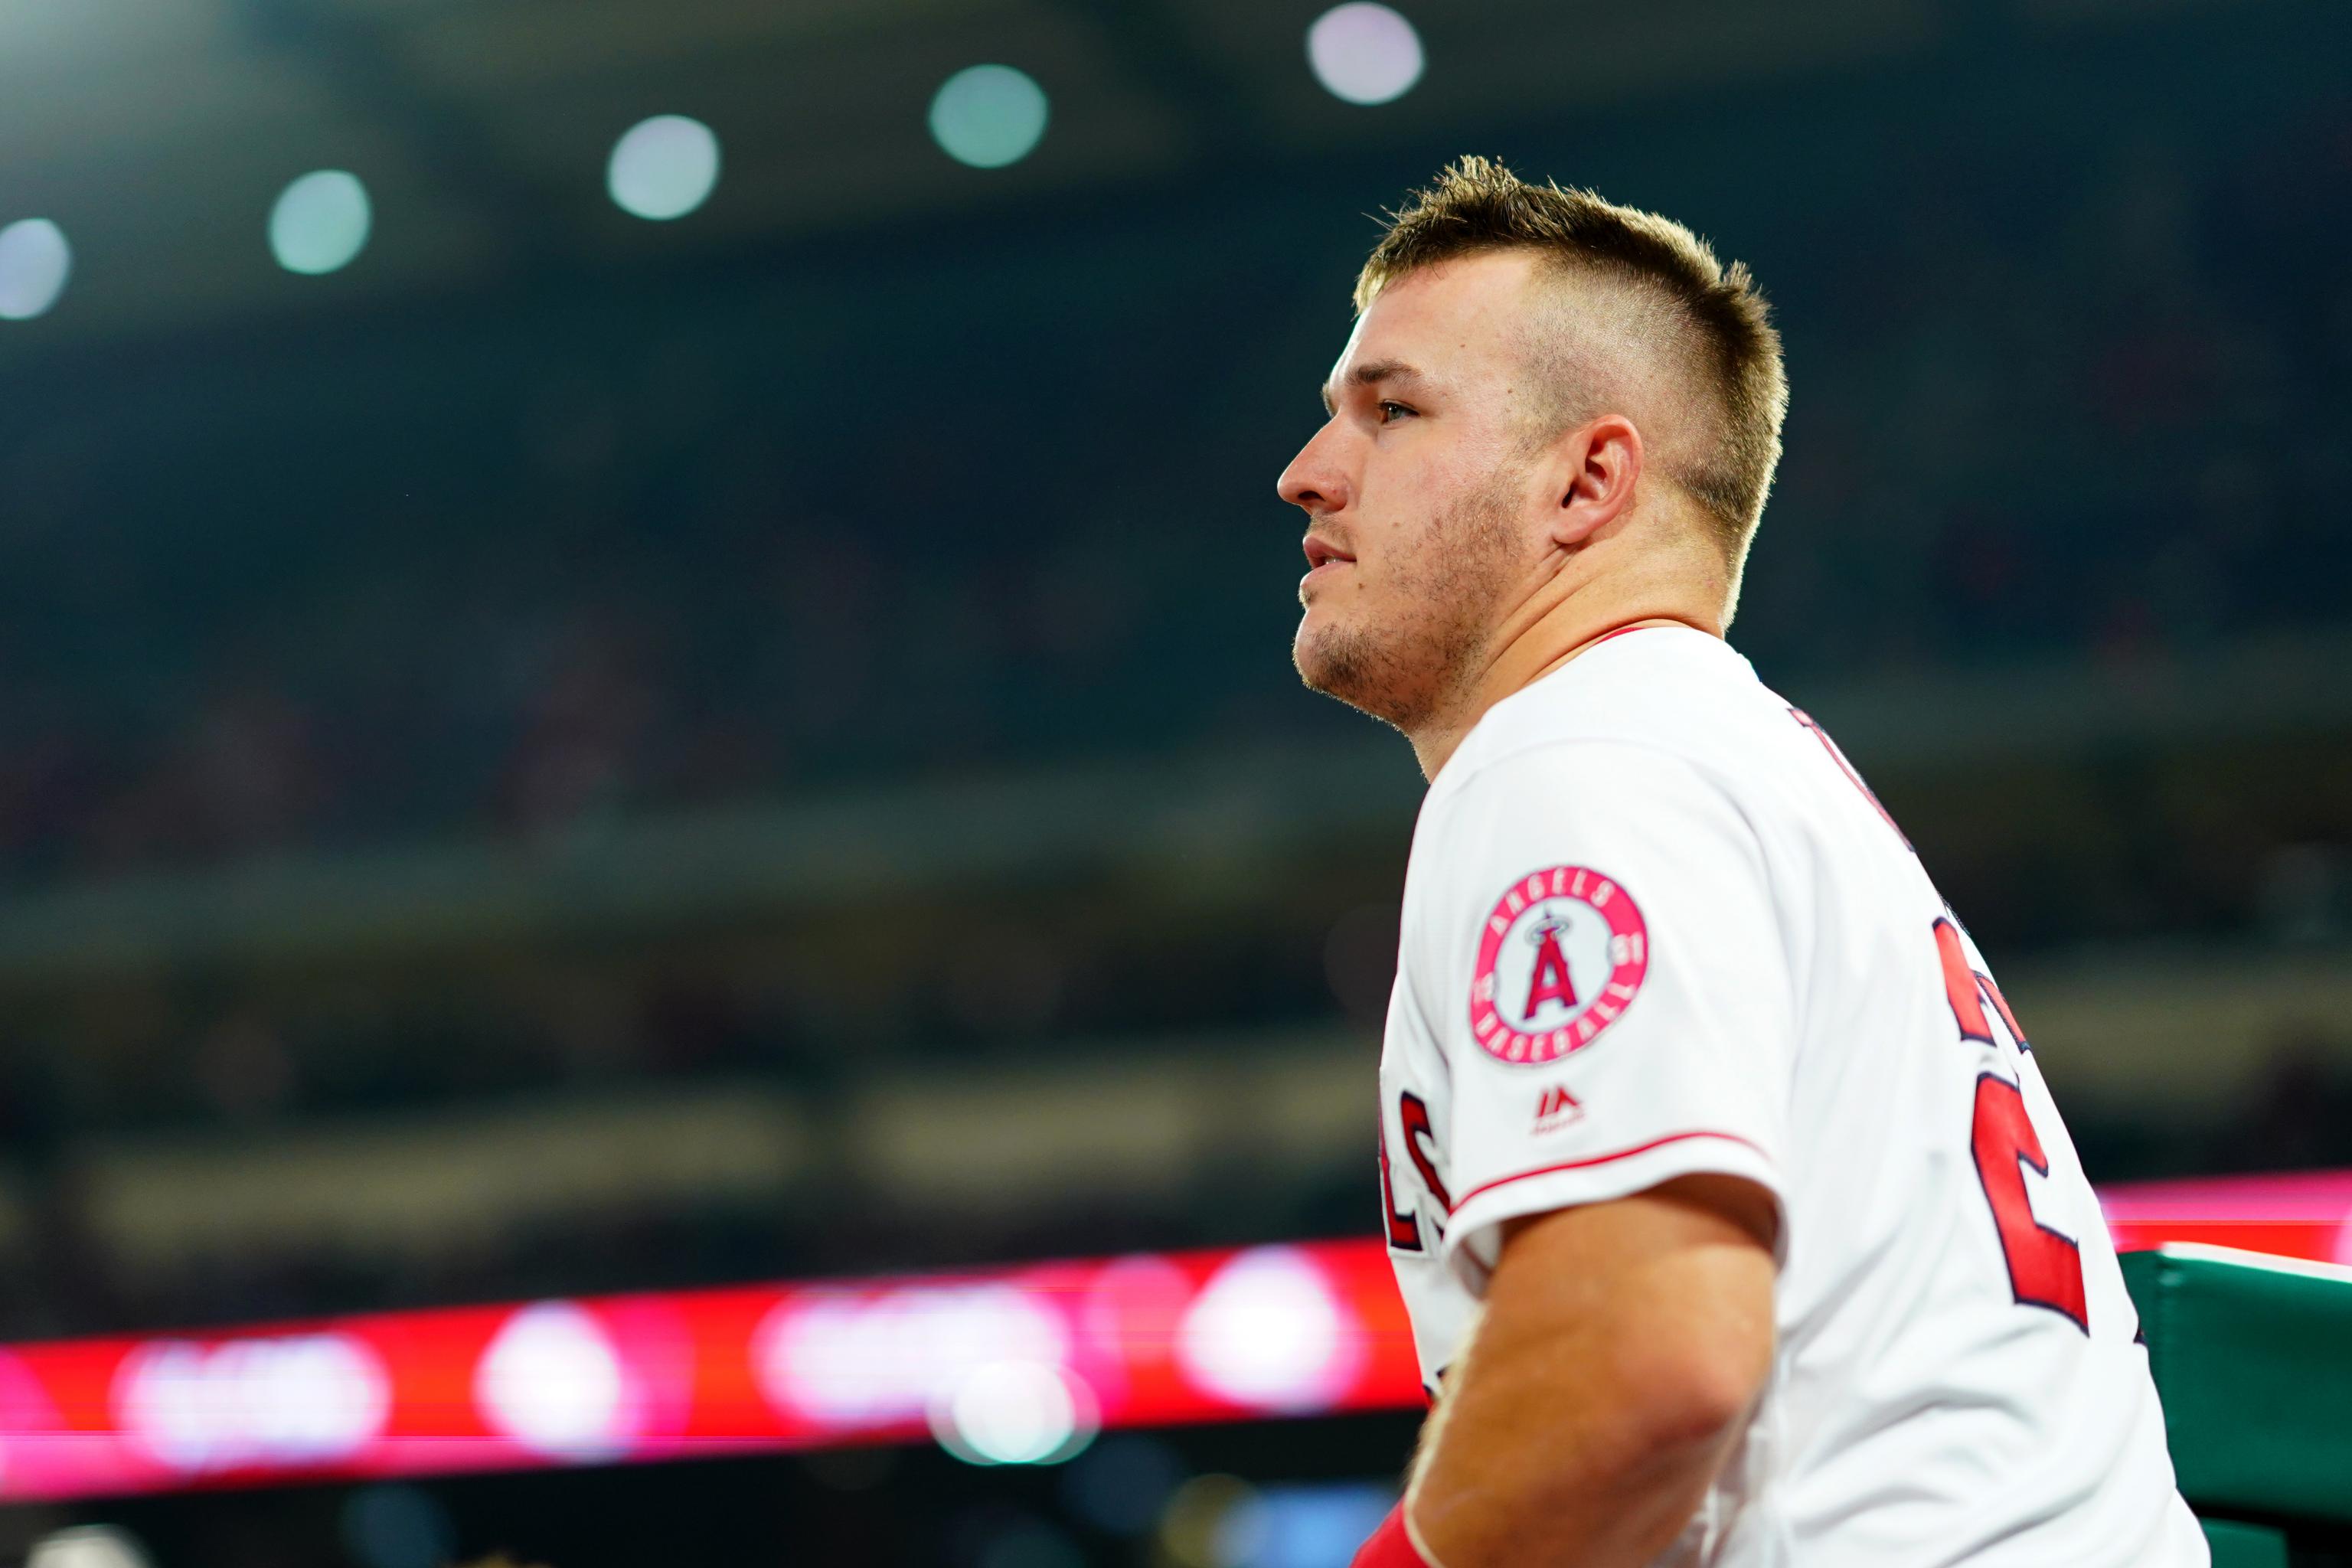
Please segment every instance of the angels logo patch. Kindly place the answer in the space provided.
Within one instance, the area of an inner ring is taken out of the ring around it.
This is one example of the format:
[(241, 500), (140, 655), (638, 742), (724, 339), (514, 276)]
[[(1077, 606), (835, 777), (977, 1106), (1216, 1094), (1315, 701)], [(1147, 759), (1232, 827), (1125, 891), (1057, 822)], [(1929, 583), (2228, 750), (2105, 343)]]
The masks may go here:
[(1484, 925), (1470, 999), (1471, 1026), (1483, 1049), (1501, 1061), (1532, 1066), (1556, 1061), (1593, 1042), (1632, 1003), (1645, 975), (1648, 958), (1646, 928), (1635, 900), (1621, 887), (1590, 868), (1563, 866), (1535, 872), (1515, 882), (1497, 900)]

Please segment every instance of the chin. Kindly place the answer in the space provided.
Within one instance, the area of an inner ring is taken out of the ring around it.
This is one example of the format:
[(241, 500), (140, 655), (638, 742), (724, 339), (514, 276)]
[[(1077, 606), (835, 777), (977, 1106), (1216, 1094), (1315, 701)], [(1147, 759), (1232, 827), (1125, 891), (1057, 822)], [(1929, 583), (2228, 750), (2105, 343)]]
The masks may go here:
[(1294, 666), (1303, 683), (1310, 689), (1328, 695), (1339, 695), (1332, 690), (1330, 682), (1337, 672), (1332, 666), (1346, 663), (1344, 658), (1334, 659), (1332, 647), (1333, 628), (1316, 626), (1311, 610), (1302, 620), (1294, 637), (1292, 651)]
[(1294, 664), (1306, 688), (1329, 697), (1409, 734), (1431, 713), (1436, 685), (1409, 657), (1411, 648), (1381, 641), (1359, 626), (1316, 624), (1311, 612), (1301, 623), (1293, 644)]
[(1303, 620), (1293, 642), (1293, 661), (1303, 684), (1308, 689), (1369, 712), (1375, 710), (1365, 699), (1366, 649), (1362, 637), (1349, 628), (1314, 625), (1311, 614)]

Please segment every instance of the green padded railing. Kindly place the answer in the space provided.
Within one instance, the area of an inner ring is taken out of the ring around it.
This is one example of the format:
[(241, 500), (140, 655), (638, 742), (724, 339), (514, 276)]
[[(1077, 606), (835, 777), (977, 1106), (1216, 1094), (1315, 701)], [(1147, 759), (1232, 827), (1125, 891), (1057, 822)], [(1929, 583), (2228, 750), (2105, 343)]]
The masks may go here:
[(2229, 1521), (2207, 1519), (2201, 1522), (2211, 1552), (2211, 1568), (2290, 1568), (2291, 1558), (2286, 1534), (2278, 1528)]
[(2180, 1492), (2207, 1522), (2217, 1568), (2284, 1568), (2287, 1540), (2302, 1521), (2336, 1531), (2352, 1521), (2352, 1270), (2210, 1247), (2178, 1245), (2122, 1257), (2126, 1279), (2137, 1304), (2164, 1412)]

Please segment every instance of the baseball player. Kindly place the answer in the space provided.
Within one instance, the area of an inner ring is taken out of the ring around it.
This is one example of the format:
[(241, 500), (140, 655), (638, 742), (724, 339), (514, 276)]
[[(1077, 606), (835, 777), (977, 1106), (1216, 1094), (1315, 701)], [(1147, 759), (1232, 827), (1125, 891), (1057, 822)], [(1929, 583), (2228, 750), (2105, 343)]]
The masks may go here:
[(1760, 1568), (2188, 1568), (2210, 1558), (2177, 1490), (2146, 1352), (2099, 1210), (2018, 1020), (1908, 843), (1822, 728), (1767, 687), (1723, 638), (1779, 454), (1787, 391), (1778, 341), (1753, 280), (1679, 225), (1470, 158), (1454, 164), (1395, 218), (1360, 273), (1356, 326), (1323, 392), (1329, 416), (1278, 480), (1309, 521), (1295, 660), (1305, 682), (1402, 731), (1431, 783), (1413, 840), (1380, 1082), (1385, 1232), (1433, 1406), (1401, 1506), (1358, 1555), (1365, 1568), (1700, 1564)]

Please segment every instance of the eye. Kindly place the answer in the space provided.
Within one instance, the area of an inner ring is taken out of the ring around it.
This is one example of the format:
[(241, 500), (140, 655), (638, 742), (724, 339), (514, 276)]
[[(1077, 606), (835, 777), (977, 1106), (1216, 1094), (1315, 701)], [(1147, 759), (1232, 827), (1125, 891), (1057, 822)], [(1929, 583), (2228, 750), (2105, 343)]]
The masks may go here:
[(1394, 422), (1397, 418), (1412, 415), (1416, 412), (1409, 406), (1391, 401), (1381, 401), (1376, 405), (1379, 421), (1383, 424)]

